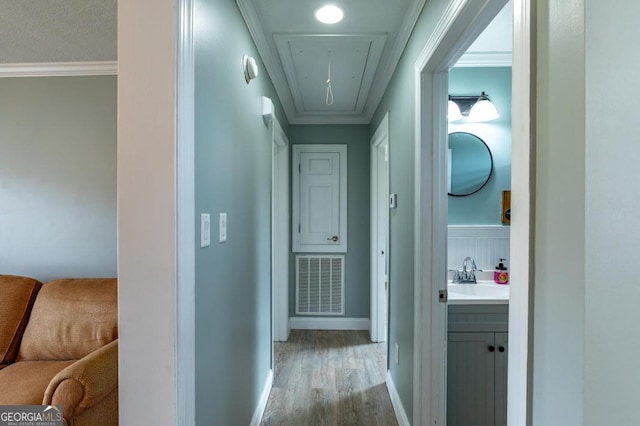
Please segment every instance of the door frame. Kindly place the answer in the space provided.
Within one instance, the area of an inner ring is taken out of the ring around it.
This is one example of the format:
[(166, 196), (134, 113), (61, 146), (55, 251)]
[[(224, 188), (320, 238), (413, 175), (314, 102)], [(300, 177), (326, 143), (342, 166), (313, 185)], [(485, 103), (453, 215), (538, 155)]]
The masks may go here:
[[(381, 201), (388, 207), (387, 201), (379, 200), (380, 189), (379, 184), (379, 174), (385, 172), (378, 169), (380, 156), (385, 156), (385, 149), (388, 150), (389, 138), (389, 117), (386, 113), (371, 139), (371, 177), (370, 181), (371, 193), (371, 205), (370, 209), (371, 217), (370, 230), (371, 236), (370, 240), (371, 250), (371, 290), (370, 337), (373, 342), (386, 342), (386, 336), (384, 324), (384, 311), (388, 301), (385, 297), (384, 284), (379, 282), (378, 272), (380, 259), (378, 249), (380, 212)], [(387, 214), (387, 236), (386, 259), (389, 255), (389, 242), (388, 212)], [(389, 179), (387, 173), (387, 188), (389, 188)], [(390, 263), (386, 260), (387, 265)]]
[[(414, 379), (413, 424), (446, 424), (446, 304), (440, 303), (438, 293), (446, 288), (447, 216), (446, 164), (448, 72), (459, 58), (504, 6), (508, 0), (458, 0), (452, 2), (442, 16), (433, 34), (427, 41), (415, 65), (415, 233), (415, 270)], [(509, 328), (510, 335), (508, 409), (508, 424), (528, 424), (530, 420), (530, 384), (528, 378), (530, 371), (530, 263), (532, 259), (531, 217), (532, 194), (530, 123), (531, 0), (516, 0), (514, 5), (513, 94), (512, 143), (514, 147), (512, 158), (512, 194), (517, 194), (512, 201), (512, 206), (517, 215), (512, 221), (511, 270), (512, 283), (511, 290)]]
[(273, 353), (273, 341), (287, 341), (290, 331), (289, 308), (290, 215), (289, 169), (290, 159), (289, 140), (273, 111), (273, 105), (270, 99), (263, 97), (263, 104), (271, 105), (263, 111), (263, 116), (271, 122), (272, 138), (272, 237), (272, 343), (272, 369), (274, 364)]
[(176, 371), (176, 413), (178, 424), (195, 425), (195, 265), (196, 245), (194, 229), (196, 228), (195, 211), (195, 48), (193, 35), (194, 17), (194, 0), (179, 0), (178, 5), (178, 15), (176, 73), (176, 169), (175, 173), (176, 185), (176, 262), (177, 266), (175, 287), (176, 299), (175, 305), (176, 341), (175, 349)]

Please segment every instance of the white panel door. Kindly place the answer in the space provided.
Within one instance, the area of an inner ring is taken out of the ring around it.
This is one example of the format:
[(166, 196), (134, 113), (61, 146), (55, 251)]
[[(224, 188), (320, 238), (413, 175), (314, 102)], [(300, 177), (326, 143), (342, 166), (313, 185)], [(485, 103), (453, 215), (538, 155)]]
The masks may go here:
[(346, 252), (346, 145), (294, 145), (294, 165), (294, 183), (293, 193), (294, 201), (293, 240), (294, 252)]

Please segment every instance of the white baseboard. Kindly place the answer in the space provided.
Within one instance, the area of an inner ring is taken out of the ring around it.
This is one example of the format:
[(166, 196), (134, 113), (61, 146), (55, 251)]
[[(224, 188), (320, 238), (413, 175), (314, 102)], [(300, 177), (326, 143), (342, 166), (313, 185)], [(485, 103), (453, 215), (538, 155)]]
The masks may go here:
[(355, 318), (333, 317), (322, 318), (318, 317), (290, 317), (290, 323), (291, 329), (320, 330), (370, 330), (370, 320), (367, 318)]
[(387, 375), (386, 382), (387, 387), (396, 416), (397, 421), (400, 426), (411, 426), (399, 396), (389, 371), (387, 371)]
[(251, 421), (250, 426), (259, 426), (263, 416), (268, 400), (270, 393), (272, 388), (274, 375), (273, 370), (269, 370), (268, 376), (257, 406)]

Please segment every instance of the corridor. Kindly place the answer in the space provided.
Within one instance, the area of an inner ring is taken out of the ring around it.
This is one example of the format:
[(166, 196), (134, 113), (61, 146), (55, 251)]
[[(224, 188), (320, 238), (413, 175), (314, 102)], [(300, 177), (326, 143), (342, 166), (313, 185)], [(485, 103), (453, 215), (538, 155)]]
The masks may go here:
[(275, 379), (261, 425), (289, 425), (293, 426), (316, 425), (338, 426), (369, 425), (391, 426), (397, 423), (385, 382), (386, 362), (386, 343), (371, 343), (367, 331), (334, 331), (292, 330), (288, 341), (275, 343)]

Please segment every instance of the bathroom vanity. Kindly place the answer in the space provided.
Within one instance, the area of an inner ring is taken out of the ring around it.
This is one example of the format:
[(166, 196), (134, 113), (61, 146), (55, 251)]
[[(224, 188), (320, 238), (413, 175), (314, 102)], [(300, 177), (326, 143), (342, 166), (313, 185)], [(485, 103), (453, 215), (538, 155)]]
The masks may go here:
[(452, 426), (486, 425), (491, 426), (507, 426), (507, 378), (509, 286), (498, 285), (488, 282), (480, 282), (476, 284), (449, 284), (448, 315), (447, 378), (447, 425)]

